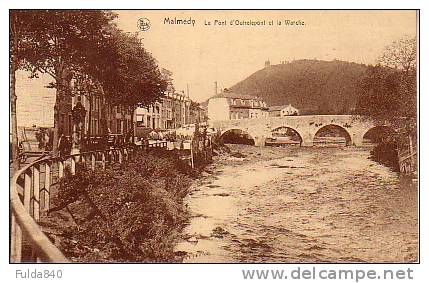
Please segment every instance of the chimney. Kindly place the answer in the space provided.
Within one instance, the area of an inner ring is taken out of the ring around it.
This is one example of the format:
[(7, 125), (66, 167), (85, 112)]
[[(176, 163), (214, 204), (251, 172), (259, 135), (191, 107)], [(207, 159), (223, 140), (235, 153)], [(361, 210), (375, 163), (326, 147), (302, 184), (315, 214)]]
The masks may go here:
[(218, 86), (217, 85), (217, 81), (215, 81), (214, 84), (214, 91), (215, 93), (213, 94), (217, 95), (218, 89), (217, 91)]
[(189, 84), (185, 85), (187, 86), (187, 98), (189, 98)]

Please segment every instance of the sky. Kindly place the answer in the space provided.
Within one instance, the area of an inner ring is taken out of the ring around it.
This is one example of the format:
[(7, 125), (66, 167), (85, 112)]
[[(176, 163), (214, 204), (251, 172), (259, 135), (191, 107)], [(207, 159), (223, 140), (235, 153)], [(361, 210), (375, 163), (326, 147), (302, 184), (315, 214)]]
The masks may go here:
[[(300, 59), (341, 60), (367, 64), (374, 64), (383, 51), (386, 45), (405, 36), (416, 36), (416, 16), (415, 11), (302, 11), (184, 11), (165, 10), (161, 11), (147, 10), (115, 11), (118, 15), (116, 22), (119, 28), (127, 32), (137, 32), (145, 47), (156, 59), (160, 67), (168, 69), (173, 72), (173, 77), (176, 90), (185, 90), (188, 83), (191, 99), (200, 102), (214, 95), (214, 81), (218, 82), (218, 89), (228, 88), (264, 67), (264, 62), (269, 59), (272, 65), (285, 61), (291, 61)], [(151, 23), (147, 31), (139, 31), (138, 20), (146, 17)], [(265, 25), (252, 26), (246, 25), (238, 25), (236, 21), (265, 21)], [(175, 19), (190, 20), (191, 24), (175, 24), (170, 22)], [(294, 21), (304, 25), (285, 25), (286, 20)], [(227, 25), (220, 25), (224, 20)]]
[(40, 126), (53, 127), (53, 110), (55, 102), (55, 89), (44, 87), (53, 81), (49, 75), (42, 75), (37, 79), (28, 79), (29, 73), (22, 71), (16, 71), (16, 84), (17, 106), (17, 120), (18, 126), (30, 126), (35, 125)]

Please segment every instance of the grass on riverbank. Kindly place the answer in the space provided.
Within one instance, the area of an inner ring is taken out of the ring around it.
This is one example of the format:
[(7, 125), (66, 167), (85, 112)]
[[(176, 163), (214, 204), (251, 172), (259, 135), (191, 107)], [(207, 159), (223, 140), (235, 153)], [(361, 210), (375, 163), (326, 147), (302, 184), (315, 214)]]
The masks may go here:
[(165, 153), (159, 151), (140, 155), (133, 160), (120, 165), (116, 165), (103, 171), (99, 170), (94, 171), (83, 169), (73, 176), (69, 174), (61, 180), (57, 193), (53, 198), (53, 205), (49, 216), (43, 219), (42, 226), (45, 231), (70, 260), (78, 262), (170, 262), (176, 259), (173, 249), (182, 229), (188, 220), (188, 214), (182, 199), (187, 195), (192, 179), (192, 172), (177, 159)]

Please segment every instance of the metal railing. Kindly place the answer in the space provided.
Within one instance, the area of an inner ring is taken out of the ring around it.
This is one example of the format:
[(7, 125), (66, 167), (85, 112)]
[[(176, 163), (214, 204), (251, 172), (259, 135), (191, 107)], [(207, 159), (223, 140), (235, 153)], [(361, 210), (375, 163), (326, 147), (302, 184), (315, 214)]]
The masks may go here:
[[(95, 170), (98, 166), (105, 170), (107, 164), (121, 163), (130, 157), (136, 147), (123, 147), (118, 148), (86, 152), (67, 156), (54, 158), (48, 157), (42, 158), (26, 165), (14, 174), (11, 180), (10, 189), (10, 205), (11, 209), (10, 220), (10, 261), (13, 262), (68, 262), (68, 260), (43, 232), (38, 224), (42, 212), (49, 211), (50, 205), (51, 189), (64, 174), (65, 167), (69, 165), (71, 174), (76, 174), (76, 162), (84, 162), (90, 169)], [(159, 143), (148, 147), (160, 147), (165, 148), (166, 143)], [(26, 252), (23, 251), (25, 247)]]

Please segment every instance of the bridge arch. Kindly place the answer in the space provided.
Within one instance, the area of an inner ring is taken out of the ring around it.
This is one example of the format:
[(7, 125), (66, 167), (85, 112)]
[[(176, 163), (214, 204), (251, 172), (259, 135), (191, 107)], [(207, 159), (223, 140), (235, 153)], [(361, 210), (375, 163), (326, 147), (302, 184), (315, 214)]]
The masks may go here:
[[(360, 119), (359, 116), (347, 115), (304, 115), (302, 116), (268, 117), (264, 117), (256, 119), (222, 120), (214, 120), (209, 122), (212, 127), (222, 133), (231, 129), (239, 129), (244, 131), (251, 135), (256, 145), (261, 146), (265, 144), (266, 138), (271, 136), (272, 129), (284, 126), (289, 127), (297, 131), (303, 140), (301, 146), (312, 146), (315, 138), (320, 132), (325, 130), (324, 126), (334, 125), (343, 130), (343, 135), (346, 139), (347, 145), (362, 146), (363, 136), (366, 132), (375, 125), (373, 121), (369, 119)], [(343, 138), (342, 143), (345, 143)], [(317, 145), (317, 137), (316, 142)]]
[(221, 131), (220, 138), (224, 143), (231, 143), (244, 144), (255, 145), (256, 141), (254, 137), (249, 132), (249, 131), (237, 127), (235, 128), (229, 128)]
[(394, 130), (390, 126), (384, 125), (375, 125), (365, 130), (362, 136), (362, 141), (363, 145), (370, 145), (378, 143), (387, 138)]
[(301, 146), (303, 142), (303, 136), (298, 130), (293, 127), (289, 126), (277, 126), (272, 129), (271, 128), (270, 134), (272, 135), (266, 139), (266, 143), (271, 142), (277, 144), (299, 144), (299, 146)]
[[(345, 138), (345, 145), (347, 146), (352, 145), (352, 136), (349, 130), (346, 128), (337, 124), (332, 124), (332, 123), (323, 126), (317, 130), (313, 137), (313, 145), (315, 145), (323, 143), (328, 143), (333, 142), (335, 136), (336, 137), (341, 137), (341, 136)], [(324, 133), (324, 135), (323, 136), (320, 134)]]

